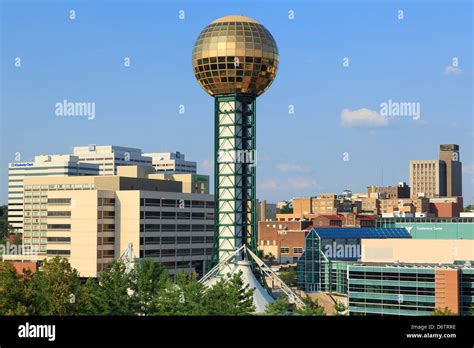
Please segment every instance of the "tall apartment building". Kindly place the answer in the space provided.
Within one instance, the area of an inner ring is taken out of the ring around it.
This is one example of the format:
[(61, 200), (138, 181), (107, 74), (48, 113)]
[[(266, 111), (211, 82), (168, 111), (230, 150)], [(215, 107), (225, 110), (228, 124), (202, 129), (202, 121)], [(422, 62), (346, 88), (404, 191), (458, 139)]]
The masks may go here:
[[(213, 195), (187, 192), (182, 182), (152, 178), (157, 174), (145, 175), (146, 171), (134, 166), (118, 167), (118, 175), (109, 176), (55, 177), (35, 177), (25, 178), (24, 185), (25, 192), (23, 245), (31, 249), (39, 250), (39, 258), (59, 256), (67, 258), (71, 264), (83, 277), (95, 277), (113, 258), (118, 258), (131, 242), (137, 257), (147, 257), (160, 259), (171, 275), (181, 270), (203, 273), (212, 252), (214, 221), (214, 204)], [(32, 201), (33, 196), (38, 198), (42, 204)]]
[(446, 196), (451, 197), (462, 196), (462, 163), (460, 162), (459, 145), (453, 144), (440, 144), (439, 160), (444, 162), (446, 167)]
[[(19, 232), (23, 232), (23, 215), (24, 193), (24, 182), (25, 178), (45, 176), (51, 177), (70, 176), (99, 175), (99, 166), (91, 163), (80, 163), (78, 156), (66, 155), (41, 155), (35, 157), (33, 162), (17, 162), (9, 163), (8, 170), (8, 219), (10, 224)], [(27, 197), (28, 201), (40, 205), (46, 203), (38, 195)]]
[(265, 200), (261, 200), (263, 201), (258, 201), (257, 217), (257, 221), (259, 221), (276, 220), (277, 208), (277, 204), (273, 203), (269, 203)]
[(410, 175), (411, 197), (421, 196), (433, 198), (440, 197), (451, 197), (462, 196), (462, 163), (460, 162), (459, 145), (453, 144), (440, 144), (439, 160), (422, 160), (410, 161)]
[(178, 152), (166, 152), (162, 153), (147, 153), (143, 156), (151, 157), (153, 166), (157, 173), (175, 174), (184, 173), (196, 173), (197, 169), (197, 165), (196, 162), (190, 161), (185, 160), (185, 154)]
[(93, 144), (86, 146), (78, 146), (73, 148), (74, 155), (78, 157), (81, 162), (99, 164), (99, 175), (117, 175), (117, 166), (127, 166), (131, 165), (148, 166), (152, 166), (152, 159), (142, 154), (142, 149), (110, 145), (105, 145), (101, 146)]
[(438, 160), (410, 160), (410, 177), (411, 197), (425, 196), (426, 197), (437, 197), (446, 196), (446, 166), (445, 162)]

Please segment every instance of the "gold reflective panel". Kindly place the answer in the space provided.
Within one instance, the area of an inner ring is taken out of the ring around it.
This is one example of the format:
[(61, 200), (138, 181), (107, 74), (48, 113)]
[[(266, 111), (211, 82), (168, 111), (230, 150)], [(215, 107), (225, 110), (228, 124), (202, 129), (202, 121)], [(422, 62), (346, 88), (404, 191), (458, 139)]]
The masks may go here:
[(244, 16), (226, 16), (211, 22), (200, 34), (194, 46), (192, 60), (194, 73), (199, 83), (205, 91), (211, 95), (231, 94), (236, 93), (249, 94), (257, 96), (265, 92), (272, 82), (276, 75), (279, 59), (277, 46), (270, 32), (262, 25), (255, 20)]

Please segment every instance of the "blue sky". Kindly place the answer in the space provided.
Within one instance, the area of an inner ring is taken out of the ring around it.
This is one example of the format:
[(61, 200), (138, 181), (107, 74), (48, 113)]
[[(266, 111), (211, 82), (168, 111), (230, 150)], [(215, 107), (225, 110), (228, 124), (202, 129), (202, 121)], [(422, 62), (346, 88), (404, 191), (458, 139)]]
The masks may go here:
[[(277, 78), (268, 91), (258, 99), (257, 146), (258, 197), (273, 201), (342, 190), (365, 191), (368, 185), (381, 183), (388, 184), (409, 180), (408, 163), (409, 159), (437, 159), (440, 143), (456, 143), (460, 145), (463, 165), (463, 190), (466, 202), (474, 202), (473, 118), (472, 91), (472, 3), (468, 1), (226, 1), (40, 1), (2, 0), (1, 99), (1, 203), (6, 201), (7, 165), (18, 151), (23, 161), (31, 160), (35, 154), (69, 153), (73, 145), (112, 144), (141, 148), (145, 151), (182, 151), (190, 159), (197, 161), (201, 173), (212, 174), (213, 142), (213, 100), (197, 85), (191, 69), (191, 53), (194, 42), (202, 29), (212, 20), (230, 14), (245, 15), (257, 19), (272, 32), (280, 50), (280, 65)], [(96, 117), (92, 120), (82, 117), (59, 117), (55, 115), (55, 104), (63, 100), (96, 102)], [(421, 118), (380, 116), (380, 104), (387, 101), (420, 103)], [(131, 67), (124, 67), (124, 57), (130, 57)], [(76, 12), (75, 20), (68, 19), (70, 9)], [(21, 67), (15, 67), (15, 57), (21, 57)], [(349, 66), (343, 67), (343, 57), (349, 58)], [(179, 114), (179, 105), (185, 105), (185, 114)], [(295, 114), (289, 114), (289, 105), (294, 105)], [(179, 19), (180, 10), (184, 10), (185, 19)], [(289, 11), (294, 11), (294, 19), (289, 19)], [(453, 67), (453, 58), (457, 58), (458, 65)], [(400, 9), (404, 18), (398, 19)]]

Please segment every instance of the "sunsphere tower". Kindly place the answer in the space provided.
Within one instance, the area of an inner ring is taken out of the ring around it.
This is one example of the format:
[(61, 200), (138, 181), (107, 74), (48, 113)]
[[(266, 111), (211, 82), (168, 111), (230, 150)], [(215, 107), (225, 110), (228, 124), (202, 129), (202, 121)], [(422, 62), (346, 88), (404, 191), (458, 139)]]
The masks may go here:
[(200, 33), (193, 50), (193, 67), (196, 78), (203, 89), (215, 99), (215, 236), (212, 265), (214, 266), (200, 281), (210, 287), (218, 281), (236, 273), (240, 273), (244, 286), (254, 289), (253, 300), (256, 313), (265, 311), (267, 304), (273, 300), (263, 276), (271, 278), (274, 285), (279, 286), (288, 297), (290, 302), (299, 307), (305, 306), (302, 301), (257, 255), (256, 176), (256, 98), (266, 91), (275, 78), (279, 60), (278, 51), (275, 41), (269, 31), (261, 24), (255, 20), (244, 16), (226, 16), (212, 22)]
[[(244, 245), (256, 253), (257, 246), (256, 185), (256, 97), (265, 92), (273, 81), (276, 75), (279, 59), (277, 45), (271, 33), (261, 24), (255, 20), (244, 16), (226, 16), (212, 22), (200, 33), (193, 50), (193, 67), (196, 78), (203, 89), (215, 99), (215, 240), (212, 263), (213, 265), (227, 258)], [(243, 252), (239, 257), (244, 258)]]

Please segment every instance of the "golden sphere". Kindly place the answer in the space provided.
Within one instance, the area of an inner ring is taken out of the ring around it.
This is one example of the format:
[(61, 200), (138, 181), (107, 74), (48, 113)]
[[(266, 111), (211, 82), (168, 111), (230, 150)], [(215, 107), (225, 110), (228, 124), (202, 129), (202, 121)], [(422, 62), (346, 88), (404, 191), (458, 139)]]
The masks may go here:
[(246, 94), (258, 96), (266, 91), (276, 76), (279, 58), (276, 42), (270, 32), (261, 24), (255, 20), (244, 16), (227, 16), (217, 19), (206, 26), (199, 36), (194, 46), (192, 62), (195, 76), (202, 88), (211, 95), (234, 94)]

